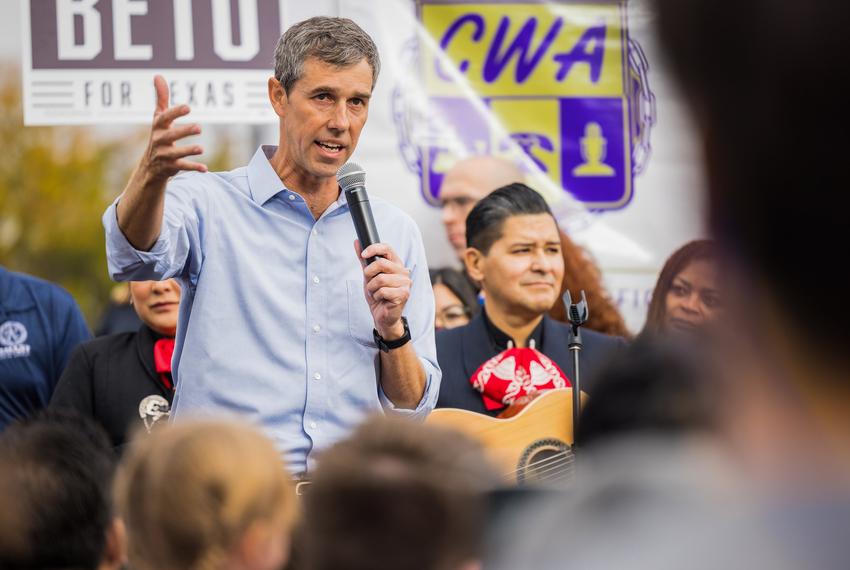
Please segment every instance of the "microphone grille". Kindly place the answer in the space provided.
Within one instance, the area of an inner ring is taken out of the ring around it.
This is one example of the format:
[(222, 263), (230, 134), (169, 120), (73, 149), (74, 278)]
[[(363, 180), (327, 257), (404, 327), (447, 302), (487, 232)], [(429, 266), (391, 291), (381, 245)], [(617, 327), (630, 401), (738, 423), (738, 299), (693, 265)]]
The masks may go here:
[(337, 172), (336, 176), (339, 186), (345, 191), (352, 187), (365, 186), (365, 182), (366, 174), (362, 167), (357, 163), (349, 162), (342, 166)]

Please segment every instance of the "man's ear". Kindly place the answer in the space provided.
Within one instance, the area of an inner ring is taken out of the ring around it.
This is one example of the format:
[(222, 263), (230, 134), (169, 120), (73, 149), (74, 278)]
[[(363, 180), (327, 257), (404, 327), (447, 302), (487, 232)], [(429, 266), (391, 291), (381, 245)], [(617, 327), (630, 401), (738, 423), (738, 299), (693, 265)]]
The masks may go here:
[(465, 250), (463, 258), (467, 273), (473, 280), (479, 283), (483, 281), (484, 273), (484, 265), (486, 261), (484, 254), (477, 249), (472, 247), (470, 247)]
[(127, 563), (127, 539), (126, 528), (121, 518), (115, 517), (107, 528), (104, 550), (98, 569), (101, 570), (117, 570), (124, 567)]
[(268, 81), (268, 94), (270, 102), (277, 115), (282, 117), (285, 112), (286, 106), (288, 102), (288, 97), (281, 83), (274, 77), (270, 77)]

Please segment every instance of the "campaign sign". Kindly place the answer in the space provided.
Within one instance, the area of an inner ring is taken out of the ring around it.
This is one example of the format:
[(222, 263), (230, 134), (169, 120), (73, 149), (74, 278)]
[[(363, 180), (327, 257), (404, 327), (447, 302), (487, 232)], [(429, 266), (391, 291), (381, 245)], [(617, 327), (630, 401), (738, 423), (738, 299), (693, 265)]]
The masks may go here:
[(429, 105), (430, 136), (423, 138), (417, 153), (424, 197), (433, 204), (439, 200), (439, 189), (444, 172), (459, 158), (480, 153), (516, 158), (532, 174), (541, 174), (591, 209), (621, 209), (632, 197), (633, 178), (648, 157), (648, 131), (654, 121), (654, 99), (646, 83), (646, 63), (636, 43), (628, 40), (625, 2), (487, 2), (420, 0), (417, 7), (421, 27), (416, 58)]
[(190, 104), (195, 120), (206, 122), (266, 123), (273, 119), (267, 99), (267, 80), (272, 74), (270, 57), (283, 27), (283, 0), (28, 0), (22, 8), (24, 120), (26, 125), (150, 122), (155, 101), (152, 79), (154, 73), (162, 73), (169, 84), (172, 104)]

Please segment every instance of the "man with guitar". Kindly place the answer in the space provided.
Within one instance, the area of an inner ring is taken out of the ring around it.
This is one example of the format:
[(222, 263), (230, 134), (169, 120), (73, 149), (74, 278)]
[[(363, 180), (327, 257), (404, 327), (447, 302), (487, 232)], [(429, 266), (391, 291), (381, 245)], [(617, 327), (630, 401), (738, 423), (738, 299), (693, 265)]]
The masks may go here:
[[(572, 358), (568, 349), (571, 338), (570, 327), (545, 315), (559, 299), (564, 267), (557, 224), (547, 204), (540, 194), (522, 183), (516, 183), (500, 188), (480, 201), (466, 219), (467, 248), (464, 253), (466, 269), (471, 278), (480, 283), (486, 300), (482, 313), (465, 326), (437, 332), (437, 356), (443, 375), (437, 408), (457, 408), (494, 416), (501, 414), (509, 405), (527, 402), (544, 390), (571, 386)], [(591, 393), (594, 371), (626, 344), (623, 339), (584, 329), (581, 357), (582, 388)]]

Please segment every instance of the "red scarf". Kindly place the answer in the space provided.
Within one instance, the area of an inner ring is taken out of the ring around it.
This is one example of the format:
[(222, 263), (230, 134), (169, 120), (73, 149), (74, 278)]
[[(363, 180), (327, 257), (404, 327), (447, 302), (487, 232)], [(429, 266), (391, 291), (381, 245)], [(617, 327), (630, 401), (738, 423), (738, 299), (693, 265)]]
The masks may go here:
[(470, 378), (470, 382), (475, 389), (482, 393), (482, 399), (487, 410), (500, 409), (515, 403), (523, 403), (536, 393), (552, 389), (571, 387), (571, 382), (556, 363), (534, 348), (533, 339), (528, 348), (514, 348), (510, 342), (508, 348), (482, 364)]
[(174, 338), (161, 338), (154, 343), (154, 360), (156, 372), (158, 373), (161, 381), (166, 388), (170, 390), (174, 389), (172, 380), (171, 367), (172, 359), (175, 343)]

